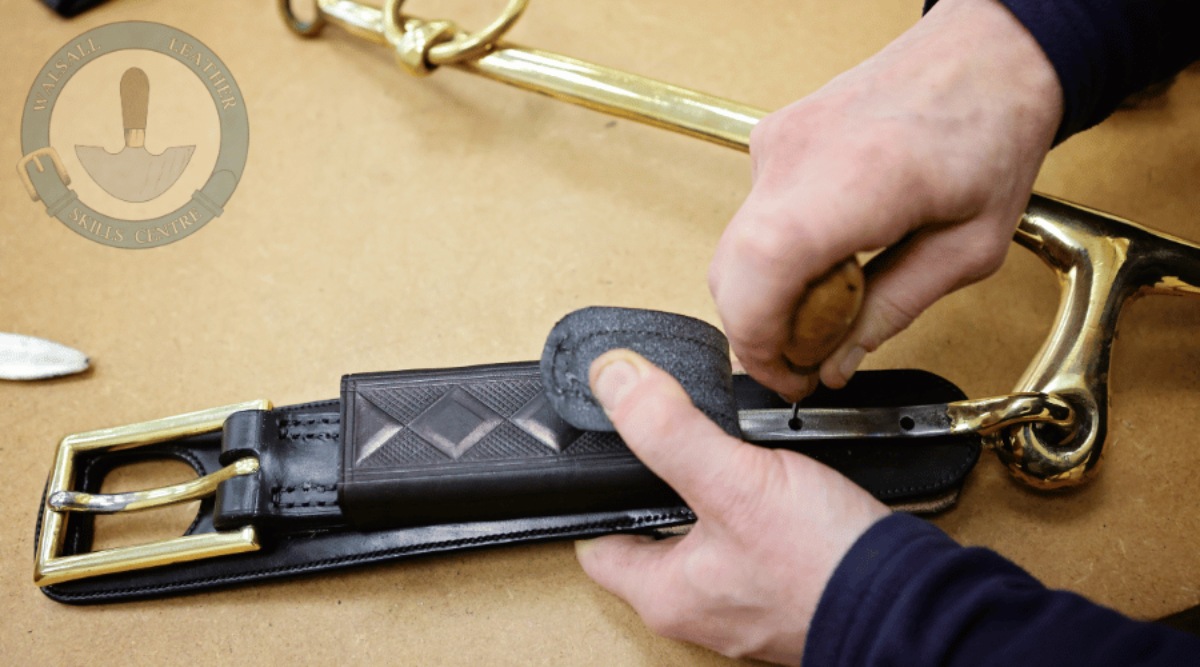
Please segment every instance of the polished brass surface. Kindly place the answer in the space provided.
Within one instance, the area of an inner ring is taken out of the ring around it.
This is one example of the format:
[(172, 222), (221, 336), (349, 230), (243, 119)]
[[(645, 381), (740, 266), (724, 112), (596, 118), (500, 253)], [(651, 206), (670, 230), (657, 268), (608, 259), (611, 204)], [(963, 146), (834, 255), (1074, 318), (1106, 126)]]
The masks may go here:
[[(47, 504), (42, 513), (41, 530), (35, 555), (34, 582), (40, 586), (100, 575), (253, 550), (258, 548), (255, 530), (249, 526), (237, 531), (185, 536), (158, 542), (64, 556), (62, 552), (66, 529), (67, 515)], [(47, 499), (70, 490), (74, 482), (76, 457), (82, 453), (103, 450), (128, 449), (219, 430), (228, 416), (238, 411), (271, 409), (270, 401), (257, 400), (194, 412), (141, 423), (71, 435), (60, 441), (47, 490)], [(243, 473), (249, 464), (233, 465), (230, 475)], [(181, 502), (198, 496), (177, 495), (167, 502)], [(164, 501), (141, 498), (140, 502), (161, 505)]]
[(302, 36), (314, 36), (318, 34), (325, 25), (325, 14), (318, 11), (312, 21), (304, 21), (295, 15), (292, 7), (292, 3), (288, 0), (282, 0), (276, 3), (281, 17), (287, 26), (296, 33)]
[(286, 24), (301, 36), (316, 36), (327, 22), (332, 22), (356, 35), (376, 42), (389, 44), (395, 48), (398, 62), (411, 73), (419, 75), (427, 74), (438, 66), (453, 64), (482, 57), (511, 29), (527, 7), (529, 0), (509, 0), (502, 12), (493, 22), (478, 32), (467, 33), (448, 21), (429, 21), (407, 17), (401, 12), (405, 0), (387, 0), (382, 10), (346, 0), (319, 0), (315, 3), (316, 17), (307, 23), (295, 17), (290, 0), (280, 0), (278, 6)]
[(259, 470), (258, 460), (247, 456), (219, 470), (189, 482), (146, 490), (114, 494), (92, 494), (75, 491), (58, 491), (49, 496), (47, 503), (49, 510), (61, 512), (79, 512), (103, 514), (138, 511), (199, 499), (215, 493), (219, 484), (236, 476), (251, 474)]
[[(437, 44), (430, 48), (427, 58), (432, 65), (446, 65), (480, 57), (492, 48), (512, 27), (521, 16), (528, 4), (528, 0), (509, 0), (501, 15), (483, 29), (475, 33), (457, 35), (452, 40)], [(400, 17), (399, 7), (404, 0), (387, 0), (390, 8), (394, 2), (394, 11), (388, 12), (390, 16)]]
[[(435, 45), (444, 44), (453, 39), (458, 30), (455, 25), (446, 21), (398, 20), (384, 23), (384, 34), (389, 44), (393, 49), (396, 63), (411, 74), (417, 76), (427, 76), (436, 68), (429, 60), (430, 52)], [(389, 0), (389, 7), (399, 5), (401, 0)], [(388, 12), (386, 16), (396, 16)]]
[(1035, 194), (1020, 224), (1015, 240), (1036, 254), (1057, 273), (1061, 287), (1060, 303), (1054, 326), (1037, 356), (1018, 382), (1016, 390), (1049, 393), (1071, 404), (1078, 416), (1078, 431), (1072, 435), (1053, 428), (1027, 425), (1001, 431), (987, 441), (1018, 478), (1038, 488), (1056, 488), (1080, 484), (1096, 473), (1108, 432), (1110, 360), (1121, 310), (1126, 302), (1144, 294), (1195, 295), (1200, 284), (1200, 246), (1098, 211)]
[[(429, 67), (442, 64), (524, 89), (545, 94), (615, 116), (623, 117), (748, 151), (750, 131), (764, 115), (764, 111), (729, 100), (548, 52), (496, 41), (478, 49), (479, 57), (442, 59), (440, 48), (460, 43), (457, 35), (453, 41), (429, 45)], [(429, 23), (454, 26), (450, 21), (433, 21), (405, 16), (350, 0), (316, 0), (317, 17), (310, 23), (302, 23), (293, 17), (290, 0), (279, 0), (279, 7), (289, 28), (303, 36), (315, 36), (325, 24), (333, 24), (355, 36), (377, 44), (394, 46), (407, 31), (427, 31)], [(477, 35), (494, 32), (497, 40), (518, 17), (525, 3), (510, 3), (498, 20)], [(387, 6), (395, 10), (403, 3), (390, 0)], [(504, 30), (492, 31), (490, 27), (503, 23)]]
[[(1011, 395), (974, 404), (969, 419), (973, 429), (987, 428), (987, 441), (1018, 479), (1038, 488), (1057, 488), (1081, 484), (1094, 474), (1103, 449), (1108, 417), (1108, 366), (1119, 313), (1125, 301), (1144, 293), (1191, 294), (1200, 292), (1200, 247), (1090, 209), (1035, 194), (1017, 229), (1016, 240), (1042, 258), (1057, 273), (1062, 287), (1062, 299), (1053, 331)], [(746, 151), (751, 130), (766, 112), (717, 97), (555, 54), (494, 41), (476, 57), (453, 62), (452, 67), (619, 117), (623, 117)], [(288, 0), (279, 0), (289, 27), (300, 35), (313, 36), (324, 23), (333, 23), (362, 39), (395, 47), (405, 32), (427, 30), (430, 22), (399, 15), (396, 1), (390, 13), (350, 0), (317, 0), (318, 19), (307, 25), (292, 18)], [(430, 55), (438, 44), (427, 47)]]
[(949, 404), (946, 412), (951, 421), (951, 433), (958, 435), (976, 434), (986, 436), (1009, 430), (1025, 424), (1055, 427), (1064, 438), (1073, 434), (1076, 428), (1076, 415), (1071, 405), (1059, 397), (1051, 394), (1036, 392), (1019, 392), (1002, 396), (958, 401)]

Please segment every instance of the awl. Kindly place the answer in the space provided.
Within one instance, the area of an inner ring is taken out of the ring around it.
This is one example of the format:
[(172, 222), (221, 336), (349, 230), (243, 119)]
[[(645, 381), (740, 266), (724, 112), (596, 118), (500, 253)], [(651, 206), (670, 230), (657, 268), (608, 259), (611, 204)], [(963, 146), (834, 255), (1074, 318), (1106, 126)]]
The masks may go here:
[(0, 332), (0, 380), (32, 380), (45, 379), (78, 373), (88, 369), (89, 359), (84, 353), (59, 343), (31, 336)]

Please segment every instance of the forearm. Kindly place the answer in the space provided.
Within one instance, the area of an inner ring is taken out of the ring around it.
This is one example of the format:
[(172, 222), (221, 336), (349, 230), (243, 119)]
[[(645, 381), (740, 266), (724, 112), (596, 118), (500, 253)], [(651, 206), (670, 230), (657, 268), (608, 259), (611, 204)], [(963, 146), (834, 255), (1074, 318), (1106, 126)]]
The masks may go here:
[(895, 515), (877, 523), (854, 546), (839, 565), (824, 592), (812, 624), (805, 653), (805, 665), (839, 666), (918, 665), (975, 666), (985, 664), (1035, 666), (1173, 665), (1194, 664), (1200, 657), (1200, 639), (1152, 624), (1134, 621), (1072, 593), (1047, 589), (1019, 567), (986, 549), (960, 547), (932, 525), (908, 516)]
[[(1006, 6), (1030, 32), (1046, 54), (1058, 75), (1063, 94), (1063, 119), (1056, 138), (1057, 143), (1100, 122), (1113, 112), (1125, 97), (1151, 84), (1169, 77), (1200, 57), (1200, 3), (1189, 0), (942, 0), (938, 3), (996, 1)], [(938, 0), (926, 0), (926, 11), (930, 10)]]

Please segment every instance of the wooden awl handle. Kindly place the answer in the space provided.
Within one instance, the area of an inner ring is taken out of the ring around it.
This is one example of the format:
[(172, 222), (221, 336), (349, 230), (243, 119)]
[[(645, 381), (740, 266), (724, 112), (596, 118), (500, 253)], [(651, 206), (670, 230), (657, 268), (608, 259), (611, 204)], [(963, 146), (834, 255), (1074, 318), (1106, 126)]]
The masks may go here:
[(862, 304), (866, 280), (855, 257), (852, 256), (817, 279), (811, 282), (806, 291), (804, 299), (798, 307), (793, 327), (793, 345), (789, 346), (789, 361), (800, 372), (816, 372), (821, 362), (834, 352), (853, 327)]

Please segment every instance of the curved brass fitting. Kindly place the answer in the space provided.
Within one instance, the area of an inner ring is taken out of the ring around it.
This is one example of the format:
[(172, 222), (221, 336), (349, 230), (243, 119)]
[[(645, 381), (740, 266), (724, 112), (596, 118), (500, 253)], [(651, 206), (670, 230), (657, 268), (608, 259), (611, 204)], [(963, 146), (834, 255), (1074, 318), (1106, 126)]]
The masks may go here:
[(1051, 489), (1079, 485), (1096, 473), (1108, 431), (1110, 360), (1121, 308), (1129, 301), (1144, 294), (1200, 294), (1200, 246), (1091, 209), (1041, 195), (1034, 195), (1019, 225), (1015, 240), (1038, 255), (1058, 276), (1061, 287), (1060, 303), (1054, 326), (1041, 349), (1016, 386), (1016, 392), (1038, 392), (1057, 396), (1072, 405), (1077, 416), (1076, 433), (1070, 434), (1046, 425), (1023, 425), (997, 433), (986, 440), (1017, 478), (1037, 488)]
[(415, 19), (405, 19), (397, 13), (402, 0), (390, 0), (385, 7), (383, 28), (388, 44), (392, 46), (396, 63), (410, 74), (417, 76), (428, 76), (437, 67), (429, 61), (432, 48), (453, 40), (459, 29), (455, 24), (447, 21), (427, 21)]
[(286, 25), (299, 36), (312, 37), (318, 35), (327, 23), (332, 22), (356, 36), (373, 42), (390, 44), (396, 51), (395, 56), (398, 64), (414, 76), (426, 76), (439, 66), (463, 62), (484, 56), (515, 24), (527, 7), (529, 0), (509, 0), (499, 16), (478, 32), (467, 33), (451, 21), (414, 18), (401, 13), (405, 0), (387, 0), (382, 10), (360, 4), (353, 0), (317, 0), (313, 1), (315, 16), (311, 21), (302, 21), (294, 13), (291, 0), (277, 0), (277, 7)]

